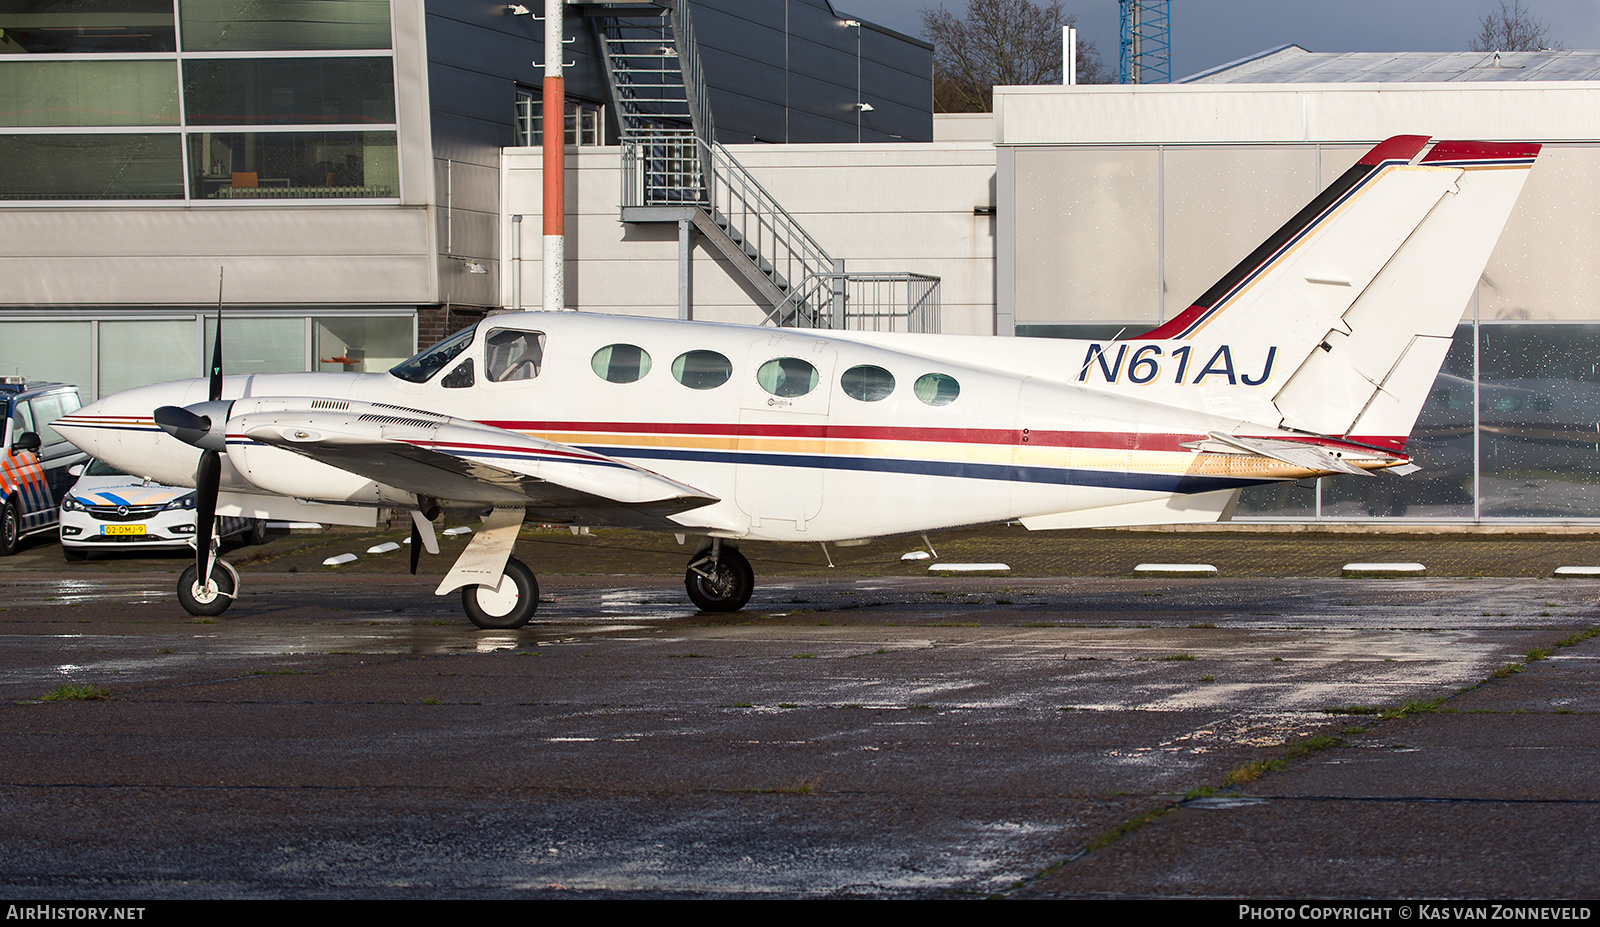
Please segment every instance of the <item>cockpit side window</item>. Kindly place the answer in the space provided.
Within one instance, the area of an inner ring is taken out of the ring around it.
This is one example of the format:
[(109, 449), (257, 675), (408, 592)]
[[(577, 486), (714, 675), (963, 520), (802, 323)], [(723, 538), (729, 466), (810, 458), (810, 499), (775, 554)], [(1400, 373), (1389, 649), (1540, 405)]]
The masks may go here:
[(474, 385), (475, 380), (473, 358), (469, 357), (465, 359), (441, 380), (441, 384), (444, 388), (451, 389), (469, 388)]
[(403, 380), (416, 383), (426, 382), (470, 345), (476, 330), (475, 326), (456, 334), (434, 346), (419, 353), (413, 357), (390, 369), (391, 374)]
[(530, 379), (538, 376), (541, 368), (545, 337), (544, 333), (502, 329), (493, 329), (487, 335), (485, 341), (486, 375), (490, 381), (503, 382)]

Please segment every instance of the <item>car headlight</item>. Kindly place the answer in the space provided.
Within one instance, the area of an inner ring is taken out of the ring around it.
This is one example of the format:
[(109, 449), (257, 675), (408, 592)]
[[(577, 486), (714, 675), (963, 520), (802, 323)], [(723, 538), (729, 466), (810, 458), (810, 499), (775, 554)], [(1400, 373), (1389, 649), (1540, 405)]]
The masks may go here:
[(65, 511), (75, 512), (86, 511), (87, 507), (70, 495), (64, 497), (61, 508)]
[(190, 493), (176, 499), (164, 506), (163, 511), (190, 510), (195, 509), (195, 497), (194, 493)]

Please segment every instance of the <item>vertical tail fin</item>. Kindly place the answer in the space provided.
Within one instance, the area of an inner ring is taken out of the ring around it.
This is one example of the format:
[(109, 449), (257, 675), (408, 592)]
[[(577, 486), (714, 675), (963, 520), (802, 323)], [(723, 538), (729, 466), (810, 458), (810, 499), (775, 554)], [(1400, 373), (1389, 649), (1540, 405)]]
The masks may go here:
[(1184, 373), (1163, 380), (1159, 401), (1241, 416), (1259, 424), (1327, 435), (1341, 435), (1394, 448), (1402, 447), (1447, 351), (1455, 329), (1541, 146), (1536, 144), (1440, 141), (1416, 161), (1428, 138), (1401, 135), (1379, 144), (1178, 317), (1132, 341), (1163, 341), (1167, 357), (1182, 357)]

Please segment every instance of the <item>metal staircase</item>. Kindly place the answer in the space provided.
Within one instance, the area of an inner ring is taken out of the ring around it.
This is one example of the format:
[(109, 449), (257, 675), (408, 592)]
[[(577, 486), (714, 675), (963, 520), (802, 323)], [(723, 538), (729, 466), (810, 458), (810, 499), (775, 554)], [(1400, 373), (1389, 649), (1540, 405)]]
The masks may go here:
[[(881, 287), (851, 287), (841, 261), (833, 259), (721, 144), (717, 143), (686, 0), (568, 0), (592, 20), (605, 63), (621, 134), (623, 169), (622, 218), (624, 222), (678, 222), (683, 235), (691, 227), (738, 269), (765, 302), (766, 322), (782, 327), (853, 328), (852, 291), (875, 292)], [(909, 279), (907, 310), (903, 327), (916, 331), (938, 330), (937, 278), (901, 274)], [(882, 306), (862, 306), (866, 327), (885, 327), (888, 315)]]

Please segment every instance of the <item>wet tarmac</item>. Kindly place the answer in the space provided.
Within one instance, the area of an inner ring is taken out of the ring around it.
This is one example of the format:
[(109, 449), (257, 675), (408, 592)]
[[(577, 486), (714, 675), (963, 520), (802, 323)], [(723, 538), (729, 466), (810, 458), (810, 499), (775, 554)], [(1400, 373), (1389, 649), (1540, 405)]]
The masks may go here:
[[(0, 573), (0, 803), (6, 824), (0, 888), (14, 898), (937, 897), (1592, 897), (1600, 890), (1596, 712), (1600, 707), (1598, 582), (1527, 577), (1354, 580), (1322, 576), (1195, 579), (826, 575), (763, 578), (749, 610), (732, 616), (696, 615), (673, 576), (546, 574), (536, 622), (515, 633), (473, 630), (454, 596), (433, 597), (437, 576), (288, 569), (270, 557), (245, 573), (245, 599), (214, 621), (184, 616), (170, 593), (181, 563), (55, 565), (35, 557)], [(42, 701), (66, 684), (104, 689), (105, 699)]]

